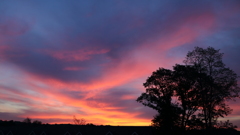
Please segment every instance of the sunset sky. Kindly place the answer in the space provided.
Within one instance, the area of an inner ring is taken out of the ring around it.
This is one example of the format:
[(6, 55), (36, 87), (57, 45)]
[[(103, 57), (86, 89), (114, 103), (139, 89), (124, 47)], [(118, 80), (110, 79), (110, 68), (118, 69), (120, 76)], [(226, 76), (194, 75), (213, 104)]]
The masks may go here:
[[(199, 1), (169, 0), (164, 1), (156, 0), (70, 0), (0, 0), (0, 120), (16, 120), (21, 121), (27, 117), (47, 123), (73, 123), (73, 116), (86, 119), (87, 123), (110, 125), (135, 125), (148, 126), (156, 112), (135, 101), (145, 90), (142, 85), (151, 74), (160, 67), (170, 69), (177, 63), (182, 64), (188, 51), (192, 51), (196, 45), (205, 48), (209, 46), (219, 49), (224, 53), (223, 62), (240, 76), (240, 0), (203, 0)], [(240, 99), (235, 102), (229, 102), (230, 106), (234, 112), (225, 118), (240, 127)]]

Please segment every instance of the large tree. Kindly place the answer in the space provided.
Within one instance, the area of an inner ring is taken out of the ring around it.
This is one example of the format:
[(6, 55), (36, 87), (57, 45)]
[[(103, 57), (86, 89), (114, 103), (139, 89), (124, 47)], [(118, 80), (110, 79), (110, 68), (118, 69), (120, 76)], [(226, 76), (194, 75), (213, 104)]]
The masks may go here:
[(173, 77), (173, 72), (170, 70), (162, 68), (159, 68), (158, 70), (152, 73), (152, 74), (147, 80), (144, 84), (145, 89), (146, 87), (146, 92), (141, 95), (137, 100), (139, 102), (146, 106), (147, 106), (154, 109), (158, 111), (158, 115), (156, 115), (152, 121), (153, 122), (153, 126), (160, 127), (161, 127), (166, 130), (170, 130), (180, 123), (178, 123), (179, 117), (179, 113), (180, 109), (176, 106), (178, 105), (172, 102), (172, 95), (173, 97), (175, 87)]
[(173, 74), (173, 78), (175, 83), (175, 97), (177, 97), (177, 101), (178, 100), (182, 110), (181, 117), (181, 128), (185, 129), (188, 125), (188, 127), (191, 126), (189, 122), (189, 120), (194, 113), (198, 110), (199, 106), (198, 93), (198, 89), (199, 87), (197, 79), (200, 74), (199, 74), (195, 68), (191, 66), (181, 65), (176, 64), (173, 68), (174, 68)]
[(198, 122), (201, 126), (201, 119), (195, 117), (197, 112), (201, 111), (198, 116), (201, 116), (206, 128), (213, 127), (212, 122), (219, 117), (229, 114), (232, 110), (227, 106), (225, 101), (232, 99), (239, 96), (239, 92), (240, 90), (237, 84), (237, 75), (223, 64), (222, 59), (223, 54), (211, 47), (204, 49), (197, 47), (195, 49), (187, 54), (186, 60), (184, 60), (185, 65), (180, 65), (176, 64), (173, 68), (173, 71), (168, 69), (160, 68), (156, 71), (148, 78), (144, 84), (145, 89), (146, 87), (146, 91), (136, 100), (146, 106), (150, 107), (158, 111), (158, 113), (152, 121), (154, 126), (163, 127), (163, 129), (170, 130), (175, 127), (180, 127), (184, 129), (188, 126), (189, 127), (199, 127)]
[(226, 104), (225, 100), (230, 100), (236, 97), (239, 97), (239, 92), (240, 90), (237, 83), (237, 79), (238, 77), (236, 73), (230, 69), (226, 67), (222, 60), (223, 53), (220, 53), (219, 50), (215, 50), (214, 48), (210, 47), (206, 49), (205, 49), (198, 47), (194, 47), (196, 48), (192, 51), (188, 52), (186, 59), (184, 60), (184, 64), (193, 66), (200, 74), (205, 74), (208, 76), (203, 76), (199, 75), (198, 78), (199, 86), (199, 101), (200, 99), (199, 105), (202, 109), (202, 115), (204, 118), (206, 128), (210, 128), (214, 125), (212, 125), (213, 121), (219, 117), (223, 117), (224, 115), (228, 115), (232, 110)]

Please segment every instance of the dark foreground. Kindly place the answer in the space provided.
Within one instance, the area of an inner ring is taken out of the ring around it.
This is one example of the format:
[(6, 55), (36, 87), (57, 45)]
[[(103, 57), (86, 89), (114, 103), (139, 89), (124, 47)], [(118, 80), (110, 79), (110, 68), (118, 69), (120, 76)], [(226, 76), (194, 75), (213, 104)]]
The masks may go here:
[(178, 131), (171, 131), (167, 133), (165, 133), (161, 131), (157, 131), (152, 128), (153, 127), (145, 126), (90, 126), (68, 125), (60, 124), (62, 125), (28, 125), (0, 126), (0, 135), (165, 135), (163, 134), (172, 135), (240, 135), (240, 132), (233, 129), (224, 129), (202, 130), (193, 130), (184, 132)]
[(238, 131), (234, 129), (215, 129), (207, 130), (204, 129), (200, 130), (193, 130), (183, 131), (185, 132), (181, 131), (167, 131), (169, 132), (159, 131), (153, 130), (153, 135), (240, 135), (240, 131)]
[(7, 135), (153, 135), (151, 127), (147, 127), (127, 126), (89, 126), (69, 125), (40, 125), (38, 126), (8, 126), (0, 127), (0, 134)]
[(195, 130), (189, 131), (185, 134), (188, 135), (240, 135), (240, 131), (238, 131), (234, 129), (213, 129), (211, 130)]

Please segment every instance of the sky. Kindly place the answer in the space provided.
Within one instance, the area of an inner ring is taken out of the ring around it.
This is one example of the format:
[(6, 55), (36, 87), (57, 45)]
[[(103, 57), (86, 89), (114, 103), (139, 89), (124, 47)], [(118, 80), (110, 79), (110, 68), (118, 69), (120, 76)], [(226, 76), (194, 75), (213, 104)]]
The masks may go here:
[[(27, 117), (47, 123), (73, 123), (73, 116), (79, 119), (84, 118), (86, 122), (99, 125), (146, 126), (150, 125), (151, 120), (156, 113), (153, 109), (144, 106), (135, 100), (145, 91), (143, 84), (152, 73), (160, 67), (171, 69), (176, 63), (182, 64), (188, 51), (192, 51), (196, 45), (203, 48), (210, 46), (224, 53), (223, 62), (240, 76), (240, 65), (239, 61), (240, 55), (240, 0), (203, 0), (199, 1), (157, 0), (142, 1), (138, 0), (64, 0), (0, 0), (0, 120), (17, 120), (21, 121)], [(236, 98), (236, 102), (228, 102), (233, 111), (233, 113), (224, 118), (229, 120), (240, 127), (240, 100)]]

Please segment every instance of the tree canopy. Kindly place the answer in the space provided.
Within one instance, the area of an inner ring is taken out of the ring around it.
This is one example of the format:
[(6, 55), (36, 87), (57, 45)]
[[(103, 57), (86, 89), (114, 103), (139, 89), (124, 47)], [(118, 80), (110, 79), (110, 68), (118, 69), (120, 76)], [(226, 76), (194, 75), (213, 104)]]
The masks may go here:
[(158, 113), (152, 121), (152, 125), (166, 130), (170, 130), (174, 128), (189, 129), (194, 129), (211, 128), (214, 126), (214, 122), (220, 117), (224, 117), (232, 112), (232, 110), (226, 103), (227, 100), (232, 100), (237, 97), (239, 97), (240, 88), (238, 87), (237, 80), (238, 77), (236, 73), (230, 69), (226, 67), (222, 60), (223, 53), (221, 53), (217, 50), (211, 47), (204, 49), (196, 46), (193, 51), (188, 52), (185, 60), (183, 61), (185, 65), (176, 64), (172, 70), (161, 68), (153, 72), (143, 85), (146, 89), (146, 92), (141, 94), (141, 96), (137, 98), (137, 101), (148, 107), (155, 109)]

